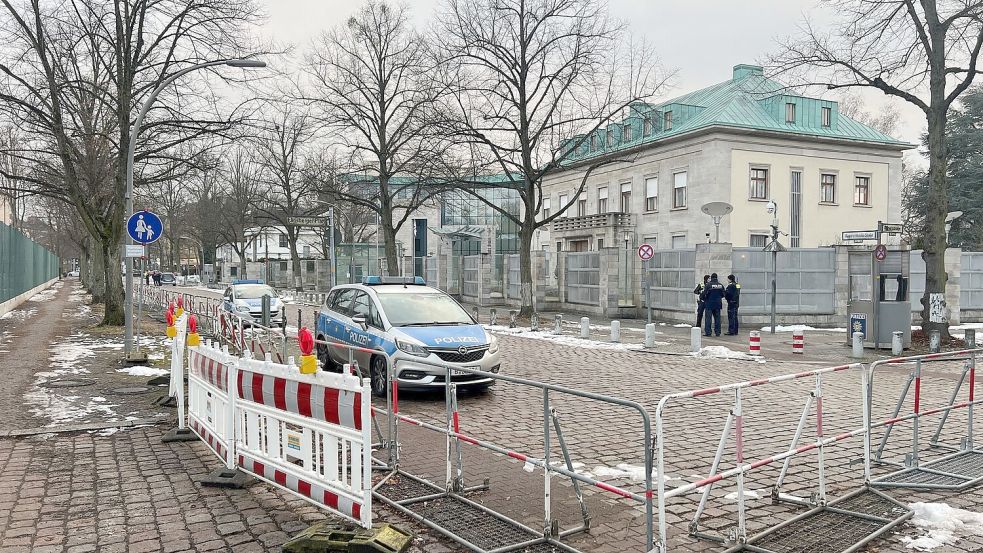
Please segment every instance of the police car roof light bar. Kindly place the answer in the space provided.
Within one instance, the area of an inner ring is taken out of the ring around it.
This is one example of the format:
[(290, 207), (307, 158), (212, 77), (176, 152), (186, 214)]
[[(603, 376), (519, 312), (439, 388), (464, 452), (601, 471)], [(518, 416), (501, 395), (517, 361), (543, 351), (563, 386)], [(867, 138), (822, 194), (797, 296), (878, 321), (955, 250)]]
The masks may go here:
[(248, 284), (262, 284), (264, 283), (262, 279), (235, 279), (232, 283), (233, 285)]
[(391, 284), (416, 285), (426, 286), (425, 280), (420, 276), (411, 277), (407, 276), (403, 277), (383, 276), (367, 276), (363, 278), (362, 284), (369, 286)]

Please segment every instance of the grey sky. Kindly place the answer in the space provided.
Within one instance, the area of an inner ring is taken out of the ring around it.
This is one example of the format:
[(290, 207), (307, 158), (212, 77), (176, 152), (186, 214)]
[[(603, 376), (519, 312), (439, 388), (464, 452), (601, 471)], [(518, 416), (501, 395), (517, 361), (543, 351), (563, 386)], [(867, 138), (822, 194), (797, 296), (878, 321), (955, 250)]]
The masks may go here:
[[(795, 32), (798, 24), (807, 13), (817, 22), (828, 21), (828, 15), (816, 7), (816, 0), (608, 0), (612, 16), (628, 22), (633, 35), (646, 37), (654, 46), (664, 65), (678, 70), (675, 87), (666, 94), (671, 97), (728, 79), (733, 65), (740, 63), (755, 63), (777, 48), (775, 39)], [(321, 31), (342, 22), (358, 8), (363, 0), (258, 0), (268, 11), (267, 31), (277, 42), (292, 43), (302, 47)], [(902, 116), (902, 129), (898, 138), (917, 143), (925, 125), (921, 112), (901, 102), (894, 102)], [(412, 9), (418, 27), (425, 28), (433, 13), (442, 4), (442, 0), (413, 0), (407, 3)], [(886, 101), (880, 93), (871, 90), (864, 95), (872, 110), (877, 110)]]

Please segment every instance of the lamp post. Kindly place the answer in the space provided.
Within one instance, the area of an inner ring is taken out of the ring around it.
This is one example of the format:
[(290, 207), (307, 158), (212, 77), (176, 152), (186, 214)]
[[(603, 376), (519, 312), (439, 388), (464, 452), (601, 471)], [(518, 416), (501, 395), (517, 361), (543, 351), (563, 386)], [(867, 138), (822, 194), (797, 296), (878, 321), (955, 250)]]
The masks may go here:
[(777, 204), (774, 200), (769, 200), (767, 207), (767, 212), (772, 215), (771, 229), (772, 231), (772, 242), (765, 249), (765, 251), (771, 251), (772, 255), (771, 305), (771, 322), (770, 333), (775, 334), (776, 330), (777, 294), (777, 255), (779, 251), (785, 251), (785, 248), (778, 242), (779, 234), (779, 230), (778, 209)]
[(629, 245), (631, 237), (630, 231), (624, 231), (625, 253), (625, 271), (624, 269), (625, 278), (624, 287), (622, 291), (622, 297), (626, 296), (629, 288), (630, 279), (629, 278), (628, 268), (629, 262)]
[[(152, 91), (139, 112), (131, 130), (127, 153), (126, 166), (126, 178), (125, 201), (126, 217), (133, 212), (133, 170), (136, 142), (144, 119), (151, 106), (159, 94), (163, 90), (177, 79), (193, 71), (220, 65), (242, 68), (258, 68), (265, 67), (266, 63), (258, 60), (242, 59), (230, 59), (228, 60), (219, 60), (197, 64), (181, 70), (166, 78)], [(124, 354), (128, 359), (131, 353), (133, 338), (133, 316), (132, 309), (133, 297), (132, 258), (124, 256), (126, 269), (125, 300), (124, 308), (125, 326)], [(128, 243), (133, 243), (131, 238)]]

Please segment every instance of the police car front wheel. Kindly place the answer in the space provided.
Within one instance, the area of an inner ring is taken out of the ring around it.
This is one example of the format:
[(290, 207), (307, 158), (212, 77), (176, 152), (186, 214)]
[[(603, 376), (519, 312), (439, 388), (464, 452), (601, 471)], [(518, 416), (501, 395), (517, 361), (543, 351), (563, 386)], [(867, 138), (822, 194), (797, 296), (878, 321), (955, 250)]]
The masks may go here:
[(373, 394), (379, 397), (385, 397), (387, 390), (387, 364), (385, 358), (377, 356), (372, 359), (370, 368), (371, 376), (371, 385)]

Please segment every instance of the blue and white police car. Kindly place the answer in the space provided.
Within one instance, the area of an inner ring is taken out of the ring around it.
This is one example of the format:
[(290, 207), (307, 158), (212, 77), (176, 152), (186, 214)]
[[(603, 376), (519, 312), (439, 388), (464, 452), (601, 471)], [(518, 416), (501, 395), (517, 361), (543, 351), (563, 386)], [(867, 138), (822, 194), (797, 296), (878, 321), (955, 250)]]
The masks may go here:
[(450, 367), (452, 381), (462, 387), (485, 389), (493, 383), (493, 379), (460, 371), (455, 373), (453, 367), (467, 368), (497, 373), (501, 367), (498, 340), (481, 327), (452, 297), (437, 289), (427, 286), (421, 277), (412, 278), (368, 276), (364, 278), (362, 284), (339, 285), (331, 290), (320, 310), (317, 325), (317, 338), (325, 344), (318, 344), (318, 356), (325, 370), (335, 370), (349, 359), (349, 348), (327, 345), (336, 343), (383, 351), (386, 355), (355, 351), (354, 358), (360, 367), (369, 367), (373, 393), (384, 396), (387, 389), (386, 374), (390, 358), (395, 367), (393, 376), (400, 389), (422, 390), (443, 387)]
[(234, 281), (224, 292), (222, 305), (224, 310), (236, 313), (248, 323), (259, 323), (263, 320), (262, 305), (262, 299), (265, 295), (270, 297), (270, 326), (285, 326), (286, 320), (285, 305), (274, 288), (257, 279), (240, 279)]

